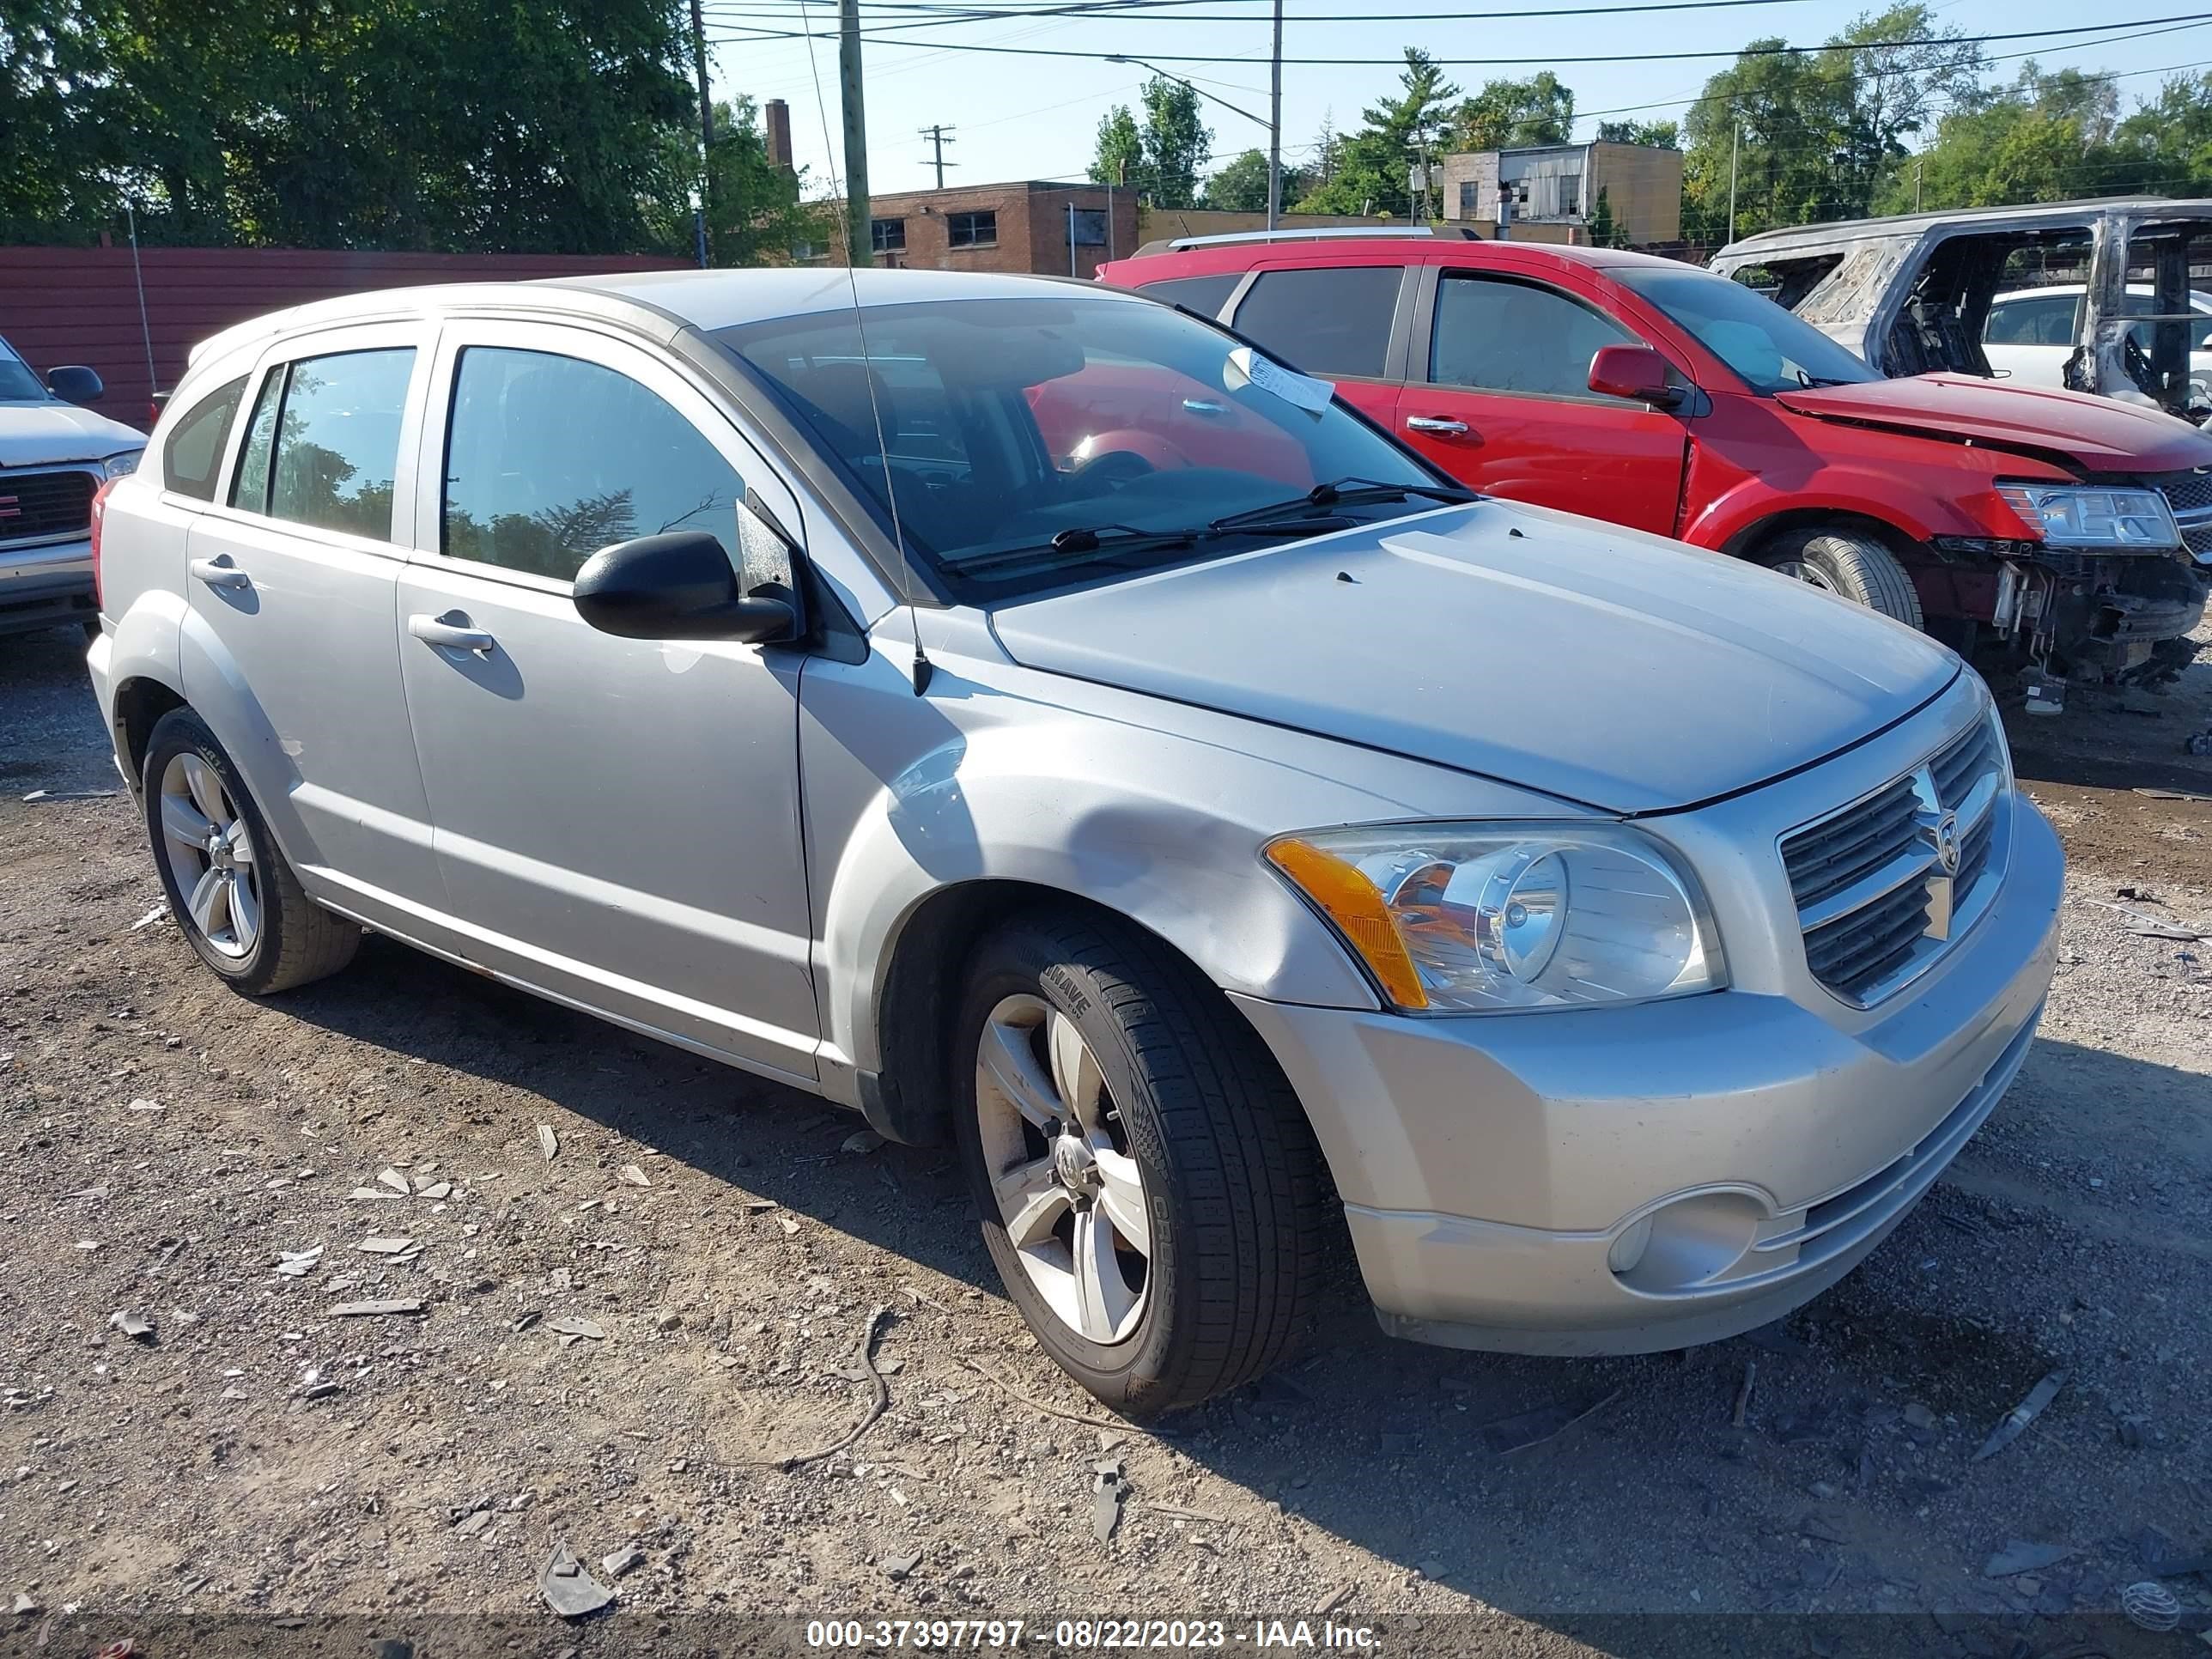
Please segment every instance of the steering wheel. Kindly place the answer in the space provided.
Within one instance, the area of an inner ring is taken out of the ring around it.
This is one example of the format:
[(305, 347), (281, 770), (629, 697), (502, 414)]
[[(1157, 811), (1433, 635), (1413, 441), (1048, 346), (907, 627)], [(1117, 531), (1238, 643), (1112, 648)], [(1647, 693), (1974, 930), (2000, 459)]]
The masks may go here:
[(1115, 450), (1103, 452), (1091, 455), (1072, 470), (1072, 477), (1089, 482), (1102, 483), (1112, 487), (1118, 487), (1157, 471), (1155, 465), (1145, 457), (1132, 451)]

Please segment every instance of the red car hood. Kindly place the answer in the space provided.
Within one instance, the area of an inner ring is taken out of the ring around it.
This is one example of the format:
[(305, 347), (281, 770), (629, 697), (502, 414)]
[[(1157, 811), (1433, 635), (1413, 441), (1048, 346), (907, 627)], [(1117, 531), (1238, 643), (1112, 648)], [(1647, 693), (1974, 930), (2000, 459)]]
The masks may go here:
[(2071, 392), (2009, 385), (1971, 376), (1929, 375), (1779, 392), (1775, 400), (1790, 410), (1809, 416), (1975, 441), (1994, 447), (2060, 453), (2089, 471), (2152, 473), (2185, 471), (2212, 464), (2212, 439), (2188, 423), (2155, 410)]

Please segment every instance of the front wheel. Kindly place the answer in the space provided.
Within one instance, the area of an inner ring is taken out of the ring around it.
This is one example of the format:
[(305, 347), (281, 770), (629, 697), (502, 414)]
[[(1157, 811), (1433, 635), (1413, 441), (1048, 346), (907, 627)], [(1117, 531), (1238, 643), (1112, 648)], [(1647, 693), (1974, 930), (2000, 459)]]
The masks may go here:
[(1769, 545), (1761, 562), (1772, 569), (1849, 599), (1919, 629), (1925, 626), (1920, 600), (1906, 568), (1881, 543), (1857, 531), (1837, 527), (1789, 533)]
[(353, 958), (362, 928), (313, 902), (277, 848), (234, 764), (200, 717), (185, 708), (165, 714), (149, 737), (141, 779), (148, 832), (172, 916), (201, 959), (234, 988), (254, 995), (284, 990), (337, 971)]
[(1221, 995), (1163, 945), (1131, 927), (1072, 908), (1036, 910), (1012, 918), (981, 944), (971, 959), (953, 1058), (957, 1133), (988, 1248), (1008, 1292), (1048, 1354), (1098, 1398), (1135, 1417), (1192, 1406), (1252, 1380), (1276, 1364), (1305, 1328), (1320, 1288), (1333, 1217), (1319, 1152), (1297, 1100), (1261, 1043)]

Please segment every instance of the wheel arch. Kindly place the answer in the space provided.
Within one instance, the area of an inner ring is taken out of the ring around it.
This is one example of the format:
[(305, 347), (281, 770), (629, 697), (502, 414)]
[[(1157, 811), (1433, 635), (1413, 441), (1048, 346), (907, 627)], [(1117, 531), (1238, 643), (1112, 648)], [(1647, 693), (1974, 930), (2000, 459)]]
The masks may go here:
[(139, 674), (118, 682), (113, 697), (114, 744), (118, 755), (127, 760), (130, 781), (135, 791), (142, 777), (147, 749), (155, 726), (172, 709), (190, 707), (181, 692), (163, 679), (151, 674)]
[(1761, 549), (1785, 535), (1832, 529), (1865, 536), (1878, 542), (1909, 568), (1930, 562), (1926, 546), (1911, 530), (1869, 512), (1828, 506), (1784, 508), (1768, 514), (1735, 530), (1720, 544), (1719, 551), (1756, 562)]

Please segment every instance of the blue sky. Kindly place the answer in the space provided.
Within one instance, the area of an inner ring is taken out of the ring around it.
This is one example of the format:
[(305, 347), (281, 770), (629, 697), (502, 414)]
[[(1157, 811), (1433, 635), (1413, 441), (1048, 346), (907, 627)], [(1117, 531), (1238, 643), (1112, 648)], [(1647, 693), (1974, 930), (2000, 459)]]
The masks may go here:
[[(1152, 56), (1173, 53), (1228, 59), (1164, 66), (1262, 118), (1267, 111), (1267, 0), (1189, 0), (1188, 4), (1117, 16), (1002, 18), (896, 32), (915, 45), (870, 42), (865, 49), (871, 184), (877, 191), (923, 188), (933, 182), (921, 129), (937, 122), (957, 130), (946, 149), (949, 185), (1082, 176), (1100, 118), (1114, 103), (1133, 103), (1145, 70), (1083, 58), (963, 52), (961, 44)], [(1779, 34), (1793, 43), (1816, 44), (1871, 8), (1849, 0), (1765, 0), (1702, 10), (1540, 19), (1470, 18), (1465, 0), (1286, 0), (1285, 58), (1328, 60), (1285, 65), (1284, 140), (1286, 164), (1304, 159), (1326, 113), (1340, 130), (1357, 127), (1362, 108), (1396, 87), (1396, 71), (1342, 60), (1391, 58), (1409, 43), (1461, 64), (1450, 76), (1469, 92), (1492, 76), (1522, 77), (1548, 65), (1576, 92), (1578, 112), (1626, 110), (1648, 118), (1676, 118), (1725, 59), (1567, 64), (1559, 57), (1733, 50), (1754, 37)], [(820, 31), (835, 29), (835, 0), (705, 0), (716, 95), (737, 92), (789, 101), (798, 159), (818, 188), (835, 173), (823, 131), (840, 132), (836, 41), (791, 40), (737, 40), (740, 28), (798, 29), (803, 12)], [(2118, 72), (2123, 112), (2155, 90), (2167, 66), (2212, 67), (2212, 20), (2136, 38), (2022, 40), (1989, 45), (1998, 77), (2008, 79), (2031, 52), (2045, 67)], [(1974, 34), (2075, 27), (2093, 21), (2090, 9), (2065, 0), (1945, 0), (1935, 8), (1943, 22)], [(1265, 127), (1208, 103), (1216, 162), (1267, 140)], [(2212, 9), (2212, 0), (2121, 0), (2094, 15), (2117, 21)], [(1174, 18), (1173, 11), (1250, 16), (1249, 22)], [(870, 29), (914, 15), (872, 11), (863, 3)], [(1523, 9), (1554, 0), (1493, 0), (1492, 9)], [(1375, 13), (1419, 13), (1425, 21), (1375, 21)], [(1356, 14), (1358, 21), (1319, 21), (1323, 14)], [(1589, 137), (1595, 115), (1577, 121), (1577, 137)], [(1037, 6), (1051, 0), (994, 0), (999, 5)]]

